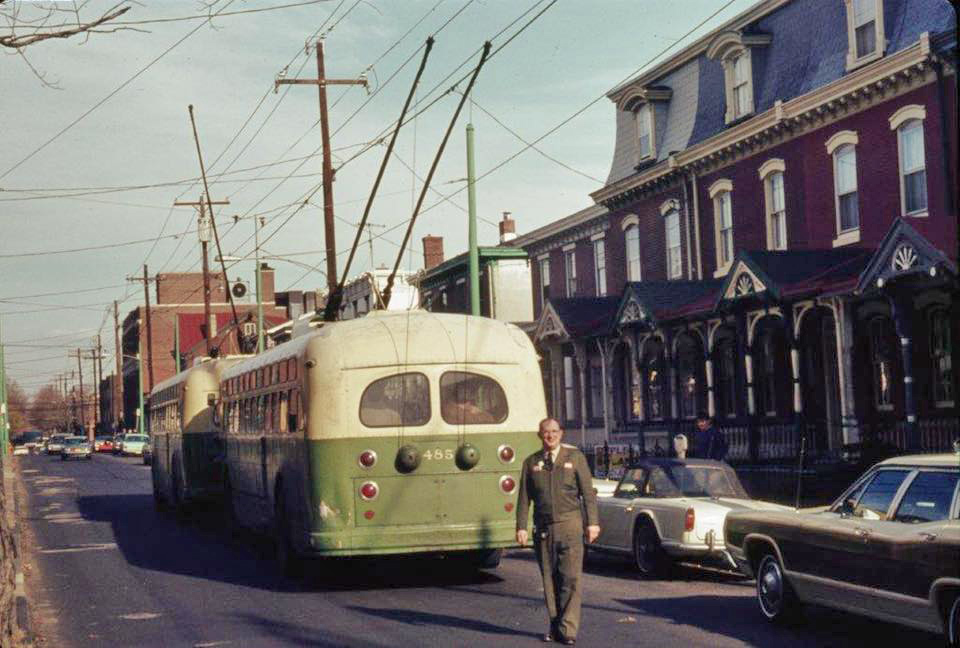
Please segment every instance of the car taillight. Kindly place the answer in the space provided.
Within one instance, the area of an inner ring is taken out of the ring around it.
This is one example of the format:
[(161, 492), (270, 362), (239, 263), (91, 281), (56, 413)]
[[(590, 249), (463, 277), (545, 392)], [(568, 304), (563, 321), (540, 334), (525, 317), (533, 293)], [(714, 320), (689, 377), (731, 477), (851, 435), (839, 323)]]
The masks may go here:
[(695, 513), (693, 508), (688, 508), (686, 512), (685, 521), (685, 531), (689, 532), (694, 530), (695, 522)]
[(512, 447), (508, 445), (501, 445), (498, 450), (498, 456), (501, 462), (506, 463), (512, 463), (515, 457), (515, 453)]
[(505, 475), (500, 478), (499, 484), (501, 489), (504, 493), (509, 494), (513, 492), (516, 487), (516, 483), (514, 479), (507, 475)]
[(372, 500), (376, 498), (378, 494), (379, 490), (377, 485), (373, 482), (365, 482), (360, 489), (360, 495), (362, 499), (367, 500)]
[(366, 450), (360, 454), (358, 461), (361, 466), (365, 468), (369, 468), (376, 464), (377, 459), (377, 455), (374, 451), (370, 450)]

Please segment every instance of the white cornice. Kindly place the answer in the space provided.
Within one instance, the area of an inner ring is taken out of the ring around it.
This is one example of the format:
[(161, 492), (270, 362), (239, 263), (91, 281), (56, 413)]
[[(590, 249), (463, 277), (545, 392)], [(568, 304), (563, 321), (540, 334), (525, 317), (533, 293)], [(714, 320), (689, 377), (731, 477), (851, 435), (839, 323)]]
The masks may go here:
[(595, 204), (537, 229), (519, 236), (510, 242), (511, 247), (517, 247), (527, 249), (534, 245), (568, 229), (580, 226), (608, 213), (607, 208), (601, 205)]

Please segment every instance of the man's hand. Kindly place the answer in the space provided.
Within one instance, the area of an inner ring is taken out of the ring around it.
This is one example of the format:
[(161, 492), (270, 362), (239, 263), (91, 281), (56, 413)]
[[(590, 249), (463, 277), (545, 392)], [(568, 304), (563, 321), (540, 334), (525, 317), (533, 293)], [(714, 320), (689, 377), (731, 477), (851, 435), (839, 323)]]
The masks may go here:
[(587, 543), (590, 544), (595, 542), (598, 538), (600, 533), (600, 529), (599, 525), (590, 525), (586, 527), (587, 535)]
[(525, 546), (528, 540), (528, 533), (526, 529), (521, 529), (516, 531), (516, 537), (517, 543), (521, 546)]

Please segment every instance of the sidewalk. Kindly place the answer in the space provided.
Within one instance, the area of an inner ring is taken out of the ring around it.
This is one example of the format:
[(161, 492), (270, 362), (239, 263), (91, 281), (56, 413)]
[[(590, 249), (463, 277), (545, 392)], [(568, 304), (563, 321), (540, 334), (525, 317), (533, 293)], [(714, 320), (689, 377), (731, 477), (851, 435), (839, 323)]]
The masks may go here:
[(16, 508), (15, 487), (15, 474), (12, 455), (0, 456), (3, 477), (0, 486), (0, 648), (30, 645), (29, 616), (27, 601), (24, 589), (24, 578), (21, 568), (20, 542)]

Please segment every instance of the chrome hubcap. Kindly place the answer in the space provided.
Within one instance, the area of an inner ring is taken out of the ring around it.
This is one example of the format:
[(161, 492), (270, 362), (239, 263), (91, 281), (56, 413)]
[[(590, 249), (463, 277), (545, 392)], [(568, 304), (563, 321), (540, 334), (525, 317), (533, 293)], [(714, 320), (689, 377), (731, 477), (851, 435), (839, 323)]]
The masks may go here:
[(779, 611), (782, 603), (783, 593), (783, 585), (779, 567), (773, 560), (766, 561), (757, 582), (759, 602), (765, 613), (770, 616), (776, 615)]

